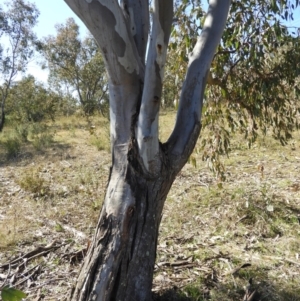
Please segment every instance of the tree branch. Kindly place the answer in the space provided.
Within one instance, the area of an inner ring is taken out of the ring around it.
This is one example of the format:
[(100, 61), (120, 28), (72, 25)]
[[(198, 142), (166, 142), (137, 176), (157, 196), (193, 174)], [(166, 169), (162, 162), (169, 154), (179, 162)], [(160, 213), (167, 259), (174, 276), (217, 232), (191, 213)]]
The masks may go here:
[(136, 45), (138, 53), (142, 63), (145, 63), (145, 58), (147, 46), (149, 30), (149, 0), (140, 1), (132, 0), (121, 0), (121, 6), (123, 10), (124, 15), (126, 15), (129, 19), (130, 25), (130, 29)]
[(138, 109), (138, 104), (140, 100), (142, 83), (144, 80), (144, 63), (140, 59), (139, 54), (130, 29), (129, 19), (125, 18), (118, 1), (106, 0), (64, 0), (84, 23), (93, 35), (99, 46), (103, 55), (108, 74), (110, 105), (110, 128), (112, 149), (112, 153), (114, 168), (123, 169), (125, 160), (131, 139), (132, 120)]
[(108, 73), (113, 84), (119, 85), (125, 81), (128, 82), (129, 78), (133, 78), (138, 75), (143, 78), (144, 69), (139, 57), (129, 26), (129, 21), (125, 18), (121, 9), (117, 1), (105, 0), (64, 0), (69, 6), (78, 16), (84, 23), (90, 31), (96, 40), (101, 50), (104, 57)]
[(189, 57), (189, 63), (186, 78), (182, 89), (176, 123), (173, 131), (167, 143), (174, 167), (180, 168), (184, 165), (192, 151), (199, 135), (201, 124), (201, 114), (207, 77), (209, 70), (216, 48), (219, 43), (225, 26), (230, 4), (230, 0), (210, 0), (208, 12), (205, 20), (203, 29), (192, 52)]
[(159, 149), (158, 130), (158, 124), (159, 112), (162, 90), (162, 83), (164, 75), (164, 68), (166, 61), (167, 48), (170, 35), (173, 16), (173, 0), (154, 0), (153, 23), (151, 37), (148, 53), (145, 80), (141, 106), (137, 128), (137, 138), (139, 153), (143, 161), (144, 166), (149, 173), (158, 173), (160, 170)]

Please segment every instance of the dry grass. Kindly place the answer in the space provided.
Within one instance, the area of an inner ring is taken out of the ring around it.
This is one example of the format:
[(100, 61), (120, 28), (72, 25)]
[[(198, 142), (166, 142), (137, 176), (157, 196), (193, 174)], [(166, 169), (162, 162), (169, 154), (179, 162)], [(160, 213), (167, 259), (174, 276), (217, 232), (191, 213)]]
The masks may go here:
[[(300, 157), (298, 153), (300, 147), (299, 132), (292, 144), (284, 147), (267, 137), (258, 141), (254, 148), (249, 151), (241, 142), (240, 136), (233, 140), (231, 156), (224, 159), (227, 179), (221, 186), (201, 160), (201, 154), (195, 154), (197, 169), (188, 163), (176, 180), (168, 196), (161, 225), (154, 284), (155, 300), (242, 300), (249, 278), (253, 279), (253, 285), (259, 294), (256, 300), (281, 301), (300, 301), (300, 224)], [(41, 245), (46, 245), (55, 241), (57, 249), (33, 260), (27, 266), (40, 266), (39, 275), (17, 286), (28, 293), (28, 300), (32, 300), (38, 296), (37, 300), (62, 300), (75, 278), (78, 270), (77, 251), (86, 246), (95, 226), (105, 191), (110, 162), (107, 123), (104, 119), (98, 118), (87, 120), (71, 117), (49, 125), (55, 133), (54, 141), (42, 151), (35, 149), (31, 142), (24, 142), (17, 156), (8, 160), (4, 148), (0, 150), (0, 265)], [(167, 138), (174, 122), (174, 113), (169, 112), (162, 114), (160, 135), (163, 141)], [(251, 263), (248, 267), (240, 268), (235, 274), (230, 272), (245, 263)], [(8, 271), (0, 268), (0, 275), (7, 275)], [(6, 138), (1, 137), (0, 143)]]
[[(285, 147), (267, 137), (258, 141), (254, 148), (249, 150), (240, 143), (241, 139), (237, 137), (232, 144), (232, 151), (229, 158), (224, 158), (228, 178), (221, 186), (208, 171), (207, 167), (202, 165), (201, 154), (195, 154), (198, 167), (195, 169), (188, 163), (176, 180), (168, 197), (162, 222), (158, 259), (157, 274), (154, 289), (161, 290), (165, 286), (166, 292), (160, 300), (242, 300), (248, 280), (252, 277), (257, 293), (257, 300), (300, 300), (300, 262), (299, 258), (300, 242), (300, 180), (299, 176), (300, 158), (297, 151), (300, 147), (299, 133), (296, 133), (294, 142)], [(233, 275), (229, 272), (245, 263), (252, 265), (241, 269)], [(173, 267), (160, 267), (160, 262), (174, 263)], [(182, 290), (174, 295), (174, 290), (169, 291), (174, 285)], [(174, 264), (182, 261), (189, 262), (179, 267)]]

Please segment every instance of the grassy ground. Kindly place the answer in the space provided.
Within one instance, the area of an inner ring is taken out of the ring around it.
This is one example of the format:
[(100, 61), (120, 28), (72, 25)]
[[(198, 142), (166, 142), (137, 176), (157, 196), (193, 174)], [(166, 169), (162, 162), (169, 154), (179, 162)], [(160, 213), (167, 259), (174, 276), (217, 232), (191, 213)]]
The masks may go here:
[[(229, 158), (223, 158), (226, 168), (226, 181), (221, 185), (201, 160), (201, 153), (195, 155), (197, 167), (187, 164), (177, 178), (167, 199), (162, 220), (153, 288), (154, 300), (243, 300), (245, 288), (252, 278), (251, 289), (256, 291), (256, 297), (251, 300), (285, 301), (300, 300), (300, 155), (300, 134), (296, 133), (294, 141), (284, 147), (267, 137), (258, 141), (251, 151), (244, 146), (241, 137), (236, 137), (232, 144), (232, 151)], [(94, 229), (104, 195), (110, 163), (107, 120), (99, 118), (85, 120), (80, 118), (71, 117), (59, 120), (54, 124), (49, 124), (41, 131), (31, 128), (27, 129), (10, 127), (0, 136), (0, 284), (8, 280), (28, 294), (27, 300), (62, 300), (74, 281), (84, 253)], [(161, 115), (161, 137), (166, 140), (174, 120), (174, 113), (168, 112)], [(9, 269), (5, 264), (23, 255), (22, 261), (15, 261)], [(27, 253), (34, 250), (36, 255)]]

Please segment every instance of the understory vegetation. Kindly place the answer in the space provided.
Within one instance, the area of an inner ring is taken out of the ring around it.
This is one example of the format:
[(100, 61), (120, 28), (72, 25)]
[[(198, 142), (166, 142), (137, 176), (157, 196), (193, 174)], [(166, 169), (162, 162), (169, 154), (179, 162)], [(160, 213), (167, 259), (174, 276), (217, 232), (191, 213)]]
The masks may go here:
[[(229, 157), (222, 155), (220, 159), (224, 165), (224, 182), (211, 172), (200, 151), (202, 139), (209, 137), (209, 133), (204, 131), (189, 162), (178, 176), (170, 192), (165, 206), (160, 230), (153, 288), (153, 300), (242, 300), (247, 286), (252, 278), (252, 289), (256, 291), (256, 300), (281, 301), (300, 300), (300, 262), (299, 258), (300, 242), (300, 181), (299, 132), (284, 146), (267, 135), (259, 138), (250, 150), (238, 133), (231, 141)], [(15, 126), (8, 124), (0, 138), (0, 287), (4, 280), (27, 294), (27, 300), (63, 300), (76, 278), (80, 265), (91, 240), (105, 192), (111, 161), (107, 119), (100, 116), (81, 118), (75, 116), (57, 118), (56, 122), (49, 121), (44, 123)], [(170, 110), (161, 112), (161, 141), (166, 139), (174, 122), (175, 112)]]

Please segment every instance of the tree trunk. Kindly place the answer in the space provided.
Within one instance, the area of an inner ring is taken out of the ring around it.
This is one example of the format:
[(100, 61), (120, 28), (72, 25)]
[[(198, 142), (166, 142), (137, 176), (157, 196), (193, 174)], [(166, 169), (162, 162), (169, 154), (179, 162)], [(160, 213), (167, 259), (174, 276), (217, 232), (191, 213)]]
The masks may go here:
[(5, 122), (5, 102), (7, 97), (8, 91), (7, 93), (8, 89), (9, 88), (5, 87), (5, 91), (1, 91), (2, 93), (2, 100), (0, 110), (1, 108), (0, 115), (0, 133), (2, 132)]
[(151, 301), (151, 290), (159, 227), (164, 203), (175, 177), (185, 164), (193, 150), (199, 135), (201, 126), (201, 113), (207, 74), (226, 21), (230, 0), (210, 0), (209, 9), (202, 32), (190, 56), (187, 74), (182, 90), (175, 127), (167, 142), (163, 145), (159, 141), (158, 128), (159, 112), (167, 50), (173, 17), (173, 0), (154, 0), (153, 4), (151, 38), (145, 60), (150, 23), (149, 18), (149, 1), (125, 0), (116, 1), (106, 0), (65, 0), (75, 13), (82, 19), (97, 41), (103, 54), (109, 79), (110, 117), (110, 127), (112, 150), (112, 165), (108, 187), (93, 242), (86, 257), (76, 284), (71, 293), (70, 301)]
[(97, 300), (144, 301), (151, 300), (151, 291), (159, 226), (161, 219), (163, 206), (168, 192), (175, 177), (174, 171), (168, 170), (166, 166), (159, 177), (151, 179), (147, 178), (144, 174), (133, 166), (137, 158), (133, 157), (122, 174), (116, 174), (112, 173), (105, 201), (97, 227), (95, 237), (84, 264), (76, 287), (72, 295), (72, 300)]

